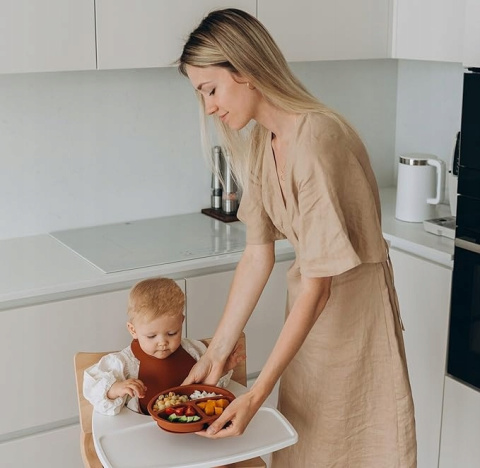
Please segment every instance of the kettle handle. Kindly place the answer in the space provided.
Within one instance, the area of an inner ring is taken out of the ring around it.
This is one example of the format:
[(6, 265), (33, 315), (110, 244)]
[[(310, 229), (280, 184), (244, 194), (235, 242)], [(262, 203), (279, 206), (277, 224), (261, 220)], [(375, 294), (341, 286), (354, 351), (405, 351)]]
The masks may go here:
[(436, 170), (436, 193), (435, 198), (427, 198), (427, 203), (430, 204), (435, 205), (440, 203), (443, 197), (441, 191), (444, 184), (445, 171), (444, 170), (443, 161), (435, 159), (428, 159), (428, 165), (434, 166)]

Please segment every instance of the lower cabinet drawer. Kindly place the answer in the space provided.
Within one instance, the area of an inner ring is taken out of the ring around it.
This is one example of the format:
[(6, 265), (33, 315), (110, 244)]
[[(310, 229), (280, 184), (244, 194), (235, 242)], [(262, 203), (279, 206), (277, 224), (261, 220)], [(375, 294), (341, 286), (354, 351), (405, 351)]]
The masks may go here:
[(67, 427), (44, 432), (38, 434), (0, 443), (0, 466), (7, 468), (24, 468), (28, 467), (43, 468), (83, 468), (83, 464), (80, 449), (80, 429), (79, 425), (66, 426)]
[(73, 359), (75, 353), (79, 351), (110, 351), (120, 349), (128, 344), (131, 339), (126, 328), (127, 290), (94, 295), (1, 311), (2, 325), (0, 329), (0, 375), (7, 376), (11, 385), (1, 385), (0, 390), (0, 400), (4, 403), (2, 416), (0, 420), (0, 436), (16, 432), (69, 420), (78, 416), (78, 409)]

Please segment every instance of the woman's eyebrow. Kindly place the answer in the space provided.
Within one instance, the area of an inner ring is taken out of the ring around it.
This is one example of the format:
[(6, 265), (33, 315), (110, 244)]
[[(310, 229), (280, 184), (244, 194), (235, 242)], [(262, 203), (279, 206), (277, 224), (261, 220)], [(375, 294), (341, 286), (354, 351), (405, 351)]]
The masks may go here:
[(210, 83), (210, 81), (205, 82), (201, 83), (197, 86), (197, 88), (196, 89), (200, 91), (204, 85)]

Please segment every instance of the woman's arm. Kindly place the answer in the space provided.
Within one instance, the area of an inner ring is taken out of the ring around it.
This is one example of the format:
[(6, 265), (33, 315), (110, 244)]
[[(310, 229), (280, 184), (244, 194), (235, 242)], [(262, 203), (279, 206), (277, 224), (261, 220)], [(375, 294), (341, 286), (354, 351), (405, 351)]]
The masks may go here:
[(236, 269), (223, 315), (218, 325), (213, 338), (206, 352), (192, 369), (184, 384), (188, 384), (196, 382), (203, 382), (214, 386), (223, 373), (225, 363), (233, 349), (252, 312), (255, 307), (273, 268), (275, 260), (274, 243), (258, 245), (247, 245)]
[[(242, 434), (249, 422), (271, 392), (279, 378), (299, 349), (324, 308), (330, 295), (331, 278), (310, 278), (302, 277), (301, 284), (301, 290), (284, 325), (274, 348), (256, 381), (249, 391), (232, 402), (218, 419), (210, 425), (207, 431), (199, 434), (214, 438), (227, 437)], [(221, 429), (228, 421), (232, 422), (225, 430)]]
[(262, 403), (269, 395), (283, 372), (300, 348), (323, 310), (329, 298), (332, 278), (310, 278), (302, 277), (301, 284), (301, 290), (288, 316), (273, 350), (259, 376), (252, 387), (253, 392)]

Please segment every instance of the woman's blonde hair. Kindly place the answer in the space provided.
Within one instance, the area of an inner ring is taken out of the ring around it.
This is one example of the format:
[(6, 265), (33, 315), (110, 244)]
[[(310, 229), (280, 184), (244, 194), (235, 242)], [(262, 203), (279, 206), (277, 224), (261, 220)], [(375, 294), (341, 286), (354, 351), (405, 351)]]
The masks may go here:
[[(294, 113), (304, 113), (315, 112), (325, 114), (336, 120), (345, 131), (352, 131), (351, 127), (340, 115), (317, 100), (292, 73), (285, 58), (266, 28), (253, 16), (241, 10), (233, 9), (213, 10), (190, 35), (177, 62), (179, 70), (183, 75), (187, 76), (186, 66), (203, 67), (218, 66), (240, 74), (259, 90), (267, 101), (282, 110)], [(232, 130), (214, 114), (214, 122), (222, 140), (222, 144), (230, 154), (234, 173), (239, 184), (245, 189), (251, 174), (256, 174), (260, 163), (258, 156), (263, 149), (269, 131), (258, 123), (241, 131)], [(211, 150), (208, 144), (208, 134), (204, 102), (201, 94), (197, 91), (201, 106), (203, 142), (206, 146), (205, 151), (211, 158)]]
[(137, 318), (152, 320), (163, 315), (170, 315), (183, 314), (184, 310), (185, 298), (184, 293), (174, 280), (167, 278), (152, 278), (141, 281), (133, 286), (129, 294), (127, 313), (130, 322)]

